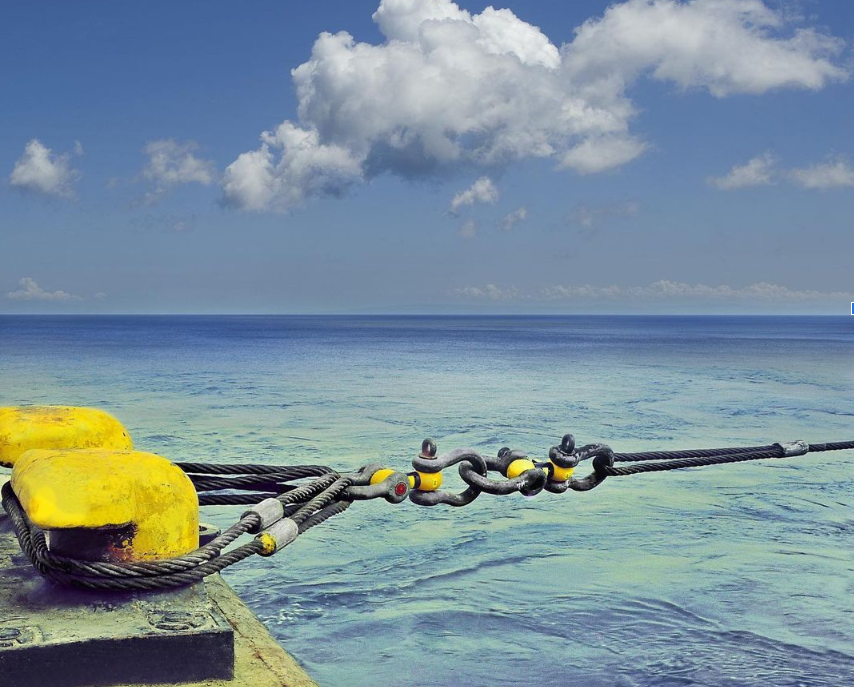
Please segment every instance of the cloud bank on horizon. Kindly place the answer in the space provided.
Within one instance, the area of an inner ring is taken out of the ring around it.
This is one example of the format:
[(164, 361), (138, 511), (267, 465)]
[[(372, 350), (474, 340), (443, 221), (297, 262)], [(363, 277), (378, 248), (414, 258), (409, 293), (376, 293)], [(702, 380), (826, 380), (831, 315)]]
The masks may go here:
[(670, 301), (677, 300), (733, 303), (744, 302), (761, 302), (779, 305), (783, 304), (854, 299), (854, 293), (791, 289), (782, 285), (766, 282), (759, 282), (739, 288), (724, 284), (719, 285), (693, 284), (668, 280), (660, 280), (644, 286), (625, 286), (566, 285), (558, 284), (527, 291), (513, 285), (501, 286), (491, 283), (481, 286), (470, 286), (454, 289), (451, 295), (469, 302), (481, 300), (500, 301), (562, 302), (567, 303), (613, 302), (619, 304), (634, 301)]
[[(628, 91), (644, 75), (684, 90), (702, 89), (719, 98), (738, 94), (759, 95), (778, 88), (819, 90), (829, 83), (847, 80), (849, 73), (839, 62), (845, 43), (814, 28), (794, 26), (787, 16), (756, 0), (631, 0), (610, 6), (601, 17), (590, 19), (577, 28), (572, 42), (558, 47), (541, 30), (517, 17), (511, 10), (489, 7), (475, 15), (449, 0), (382, 0), (372, 17), (386, 40), (379, 44), (357, 42), (347, 31), (320, 34), (309, 59), (291, 72), (298, 100), (297, 117), (261, 134), (261, 146), (238, 156), (225, 170), (222, 181), (224, 203), (246, 211), (283, 211), (315, 197), (343, 195), (352, 187), (385, 173), (410, 178), (471, 171), (490, 174), (523, 159), (551, 160), (556, 167), (590, 175), (618, 168), (637, 158), (651, 146), (630, 127), (637, 110)], [(719, 180), (720, 189), (768, 183), (770, 161), (756, 160), (752, 167)], [(808, 179), (846, 180), (845, 169), (822, 168), (791, 177), (806, 187), (814, 187)]]
[(21, 301), (44, 301), (59, 302), (78, 301), (83, 299), (79, 296), (62, 290), (48, 291), (44, 289), (32, 277), (24, 277), (19, 280), (19, 289), (6, 293), (6, 298), (10, 300)]

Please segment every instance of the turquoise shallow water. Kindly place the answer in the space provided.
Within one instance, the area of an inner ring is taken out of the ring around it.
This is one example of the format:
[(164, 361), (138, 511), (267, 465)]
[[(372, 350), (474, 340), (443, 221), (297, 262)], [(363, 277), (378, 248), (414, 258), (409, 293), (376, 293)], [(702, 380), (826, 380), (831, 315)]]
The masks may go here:
[[(482, 497), (463, 510), (363, 503), (307, 535), (274, 559), (248, 561), (225, 575), (281, 642), (324, 685), (710, 685), (849, 685), (854, 677), (854, 453), (611, 479), (589, 494)], [(761, 444), (779, 440), (833, 441), (854, 439), (854, 318), (207, 318), (0, 318), (0, 404), (55, 403), (103, 406), (124, 420), (139, 447), (182, 460), (322, 463), (348, 470), (377, 460), (405, 470), (424, 436), (435, 437), (441, 450), (467, 445), (489, 453), (506, 444), (541, 455), (568, 430), (583, 443), (603, 440), (619, 451)], [(224, 525), (238, 514), (230, 508), (206, 508), (204, 518)]]

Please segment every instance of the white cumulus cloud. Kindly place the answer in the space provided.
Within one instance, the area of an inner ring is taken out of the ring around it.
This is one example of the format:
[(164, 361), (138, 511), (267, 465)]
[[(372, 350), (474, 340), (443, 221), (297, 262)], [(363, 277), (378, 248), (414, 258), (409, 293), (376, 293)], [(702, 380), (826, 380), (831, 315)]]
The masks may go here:
[(499, 193), (498, 189), (489, 177), (481, 177), (474, 182), (471, 187), (457, 193), (453, 198), (450, 205), (450, 212), (453, 214), (457, 213), (462, 207), (474, 205), (476, 203), (483, 203), (494, 204), (499, 198)]
[(802, 168), (791, 169), (789, 173), (791, 179), (796, 183), (807, 189), (827, 189), (854, 186), (854, 170), (844, 158), (835, 158), (825, 162)]
[(19, 280), (19, 289), (7, 293), (6, 297), (11, 300), (30, 301), (72, 301), (81, 300), (81, 297), (61, 290), (53, 291), (47, 291), (41, 288), (37, 282), (31, 277), (25, 277)]
[(508, 214), (502, 219), (501, 224), (502, 228), (506, 231), (512, 231), (516, 226), (527, 218), (528, 213), (526, 207), (523, 206)]
[(623, 166), (637, 157), (647, 150), (647, 144), (629, 135), (615, 135), (593, 136), (574, 146), (560, 156), (560, 168), (571, 168), (582, 174), (598, 173)]
[(706, 181), (711, 185), (721, 190), (734, 190), (749, 187), (768, 185), (772, 184), (776, 173), (776, 160), (769, 152), (750, 159), (746, 164), (734, 166), (727, 174), (719, 177), (711, 177)]
[(796, 28), (789, 36), (783, 33), (787, 23), (785, 16), (757, 0), (693, 0), (686, 2), (671, 0), (630, 0), (608, 7), (602, 18), (588, 20), (576, 32), (576, 37), (566, 49), (564, 60), (571, 74), (582, 82), (618, 90), (644, 72), (650, 72), (653, 78), (674, 83), (682, 88), (705, 88), (718, 98), (733, 94), (759, 94), (777, 88), (820, 89), (830, 81), (846, 80), (848, 72), (833, 61), (845, 49), (842, 41), (809, 28)]
[(799, 168), (778, 170), (776, 158), (769, 152), (751, 159), (747, 164), (734, 166), (726, 175), (719, 177), (709, 177), (706, 182), (721, 190), (734, 190), (748, 187), (774, 184), (778, 177), (807, 189), (815, 189), (822, 190), (834, 188), (854, 187), (854, 170), (843, 156), (831, 157), (823, 162)]
[[(79, 172), (71, 167), (71, 154), (56, 154), (37, 139), (33, 139), (26, 144), (23, 155), (17, 160), (9, 178), (10, 184), (25, 191), (46, 195), (67, 198), (74, 197), (74, 183), (79, 177)], [(79, 141), (75, 146), (75, 154), (83, 153)]]
[(468, 219), (459, 228), (457, 232), (458, 236), (465, 239), (473, 239), (477, 234), (478, 227), (474, 220)]
[(756, 94), (779, 88), (819, 89), (829, 82), (847, 79), (847, 72), (836, 63), (844, 42), (809, 28), (791, 26), (783, 15), (757, 0), (633, 0), (610, 6), (601, 17), (591, 19), (578, 28), (573, 42), (558, 48), (543, 31), (506, 10), (488, 7), (479, 14), (464, 10), (450, 0), (382, 0), (373, 17), (385, 40), (377, 44), (356, 41), (348, 32), (322, 33), (315, 42), (310, 58), (291, 72), (298, 101), (298, 121), (286, 121), (275, 130), (262, 133), (260, 147), (239, 156), (224, 172), (224, 202), (248, 210), (285, 210), (312, 197), (341, 194), (353, 185), (386, 172), (408, 178), (474, 169), (493, 170), (523, 159), (542, 158), (583, 173), (596, 173), (622, 166), (646, 151), (648, 145), (629, 129), (636, 110), (627, 90), (643, 74), (687, 88), (703, 88), (720, 97), (736, 93)]
[(141, 172), (142, 177), (153, 184), (153, 190), (147, 198), (153, 200), (162, 195), (170, 188), (179, 185), (194, 183), (209, 185), (215, 181), (216, 171), (213, 162), (196, 156), (199, 145), (194, 141), (181, 142), (171, 139), (162, 139), (148, 142), (143, 151), (149, 160)]
[(571, 226), (578, 226), (589, 232), (597, 227), (615, 219), (626, 219), (638, 215), (641, 211), (641, 204), (636, 201), (627, 201), (612, 203), (596, 204), (580, 203), (575, 206), (566, 219), (567, 223)]
[(326, 195), (339, 195), (364, 177), (362, 163), (347, 146), (322, 143), (317, 129), (304, 129), (286, 120), (275, 131), (262, 133), (262, 145), (259, 149), (242, 154), (226, 169), (223, 180), (224, 199), (226, 203), (247, 210), (285, 210), (300, 203), (307, 198)]

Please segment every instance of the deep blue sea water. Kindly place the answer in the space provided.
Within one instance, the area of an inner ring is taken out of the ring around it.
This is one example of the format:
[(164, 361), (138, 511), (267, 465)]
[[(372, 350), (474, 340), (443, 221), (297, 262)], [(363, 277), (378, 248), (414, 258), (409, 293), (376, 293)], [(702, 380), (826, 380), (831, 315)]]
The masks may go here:
[[(281, 642), (322, 685), (420, 685), (737, 686), (854, 685), (854, 455), (850, 452), (606, 480), (592, 493), (499, 498), (485, 495), (463, 510), (361, 502), (271, 559), (250, 559), (225, 576)], [(348, 470), (377, 460), (406, 471), (424, 436), (434, 436), (441, 450), (467, 445), (489, 453), (506, 444), (541, 456), (569, 430), (583, 443), (603, 441), (620, 451), (758, 444), (800, 438), (815, 442), (854, 439), (854, 318), (652, 317), (483, 318), (403, 317), (0, 317), (0, 404), (77, 404), (104, 407), (128, 425), (138, 447), (181, 460), (323, 463)], [(239, 509), (205, 508), (203, 519), (225, 525), (238, 515)]]

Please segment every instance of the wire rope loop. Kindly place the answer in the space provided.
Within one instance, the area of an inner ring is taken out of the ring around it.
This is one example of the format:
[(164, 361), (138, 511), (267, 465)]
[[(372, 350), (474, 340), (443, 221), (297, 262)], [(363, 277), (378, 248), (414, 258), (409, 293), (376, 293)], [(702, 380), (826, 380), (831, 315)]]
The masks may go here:
[[(615, 454), (607, 444), (589, 444), (576, 449), (573, 435), (568, 434), (549, 453), (549, 462), (535, 462), (522, 451), (500, 450), (497, 457), (485, 457), (473, 449), (462, 448), (437, 456), (435, 441), (424, 440), (421, 454), (411, 462), (417, 472), (406, 474), (372, 463), (353, 473), (341, 474), (324, 466), (269, 466), (197, 463), (180, 463), (197, 488), (200, 504), (253, 505), (238, 521), (210, 542), (188, 554), (161, 560), (120, 563), (79, 560), (51, 552), (44, 532), (31, 522), (8, 481), (0, 490), (0, 498), (24, 552), (38, 572), (53, 582), (92, 589), (127, 590), (155, 590), (191, 584), (253, 555), (269, 555), (286, 546), (309, 529), (346, 510), (354, 500), (381, 498), (397, 504), (408, 496), (416, 505), (466, 506), (482, 493), (534, 495), (544, 489), (554, 493), (592, 490), (610, 476), (622, 476), (765, 459), (788, 458), (816, 452), (854, 449), (854, 441), (810, 444), (803, 441), (781, 442), (761, 446)], [(468, 488), (458, 493), (440, 490), (442, 471), (455, 465)], [(571, 477), (573, 468), (590, 459), (593, 471), (584, 478)], [(254, 541), (231, 547), (242, 535), (259, 533)], [(489, 472), (504, 474), (505, 480), (490, 479)]]

